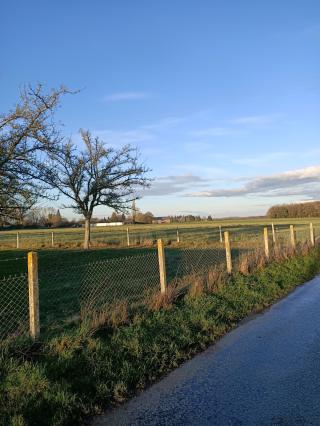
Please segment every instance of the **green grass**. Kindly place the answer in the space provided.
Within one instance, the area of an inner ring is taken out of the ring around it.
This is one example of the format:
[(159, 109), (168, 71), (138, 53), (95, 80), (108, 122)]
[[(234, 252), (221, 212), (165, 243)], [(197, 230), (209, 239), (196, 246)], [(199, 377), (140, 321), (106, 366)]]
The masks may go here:
[(84, 325), (56, 337), (31, 345), (27, 342), (7, 344), (2, 350), (0, 362), (0, 412), (3, 425), (66, 425), (81, 424), (85, 416), (96, 413), (105, 408), (129, 398), (136, 393), (214, 342), (248, 314), (264, 308), (290, 292), (294, 287), (320, 272), (319, 248), (304, 256), (299, 256), (278, 264), (270, 264), (266, 268), (248, 276), (237, 274), (228, 280), (213, 293), (202, 294), (198, 297), (186, 296), (167, 308), (153, 312), (141, 309), (132, 314), (129, 323), (118, 327), (93, 330)]

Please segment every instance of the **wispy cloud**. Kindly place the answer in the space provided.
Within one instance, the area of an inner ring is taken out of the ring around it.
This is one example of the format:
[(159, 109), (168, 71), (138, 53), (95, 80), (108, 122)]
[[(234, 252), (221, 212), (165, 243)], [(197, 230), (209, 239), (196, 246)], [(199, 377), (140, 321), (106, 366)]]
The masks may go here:
[(188, 196), (195, 197), (226, 197), (245, 196), (259, 194), (262, 196), (278, 196), (293, 195), (306, 196), (314, 198), (319, 198), (320, 192), (319, 188), (320, 176), (320, 165), (316, 165), (300, 169), (285, 172), (268, 176), (256, 177), (249, 180), (241, 187), (237, 188), (230, 188), (216, 189), (185, 194)]
[(168, 117), (152, 123), (141, 125), (133, 129), (125, 130), (97, 129), (92, 132), (95, 136), (98, 136), (107, 143), (114, 145), (124, 144), (149, 142), (157, 140), (159, 133), (167, 129), (172, 128), (180, 124), (180, 123), (186, 119), (183, 117)]
[(141, 127), (145, 129), (157, 131), (160, 130), (164, 130), (175, 127), (180, 124), (184, 122), (188, 118), (184, 117), (167, 117), (156, 122), (149, 124), (141, 126)]
[(141, 128), (130, 130), (125, 131), (105, 130), (94, 130), (93, 132), (94, 136), (97, 136), (107, 143), (115, 146), (129, 144), (134, 144), (153, 141), (154, 140), (154, 136), (152, 132), (146, 130)]
[(143, 196), (160, 196), (176, 194), (181, 193), (187, 190), (191, 186), (195, 187), (201, 185), (208, 184), (209, 180), (193, 174), (185, 174), (183, 175), (172, 175), (160, 177), (154, 180), (150, 188), (143, 191)]
[(259, 126), (265, 126), (276, 122), (282, 119), (285, 115), (276, 113), (278, 114), (253, 115), (237, 117), (226, 121), (221, 125), (217, 126), (207, 127), (200, 129), (194, 130), (189, 133), (192, 137), (204, 138), (221, 137), (235, 135), (243, 135), (248, 133), (250, 129)]
[(231, 160), (233, 164), (244, 165), (242, 166), (258, 167), (267, 166), (272, 162), (283, 160), (293, 157), (296, 154), (292, 152), (274, 152), (270, 153), (262, 154), (260, 156), (252, 157), (235, 158)]
[(210, 128), (206, 128), (197, 130), (190, 132), (191, 137), (192, 136), (199, 137), (212, 137), (227, 136), (237, 134), (239, 133), (239, 130), (234, 128), (228, 127), (208, 127)]
[(197, 163), (176, 163), (173, 168), (175, 170), (179, 170), (185, 175), (192, 175), (205, 176), (206, 179), (210, 179), (211, 182), (216, 181), (228, 181), (231, 179), (230, 174), (224, 169), (220, 167), (214, 166), (205, 166), (201, 164)]
[(240, 125), (263, 125), (275, 122), (279, 120), (283, 117), (283, 114), (267, 114), (265, 115), (252, 115), (235, 118), (229, 121), (231, 124)]
[(120, 92), (116, 93), (110, 94), (103, 98), (103, 101), (108, 102), (113, 102), (126, 101), (137, 100), (146, 99), (150, 97), (150, 94), (145, 92)]

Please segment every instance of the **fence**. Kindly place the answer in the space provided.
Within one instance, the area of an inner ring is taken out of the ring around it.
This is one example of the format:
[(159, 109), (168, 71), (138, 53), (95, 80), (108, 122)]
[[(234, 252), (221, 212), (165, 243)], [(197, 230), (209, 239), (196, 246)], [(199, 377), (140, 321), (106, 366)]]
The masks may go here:
[[(152, 228), (147, 225), (145, 229), (139, 226), (123, 227), (119, 230), (111, 229), (103, 229), (91, 228), (91, 243), (92, 247), (104, 246), (121, 247), (127, 247), (145, 245), (153, 245), (160, 237), (167, 243), (180, 241), (180, 230), (176, 227), (165, 229), (161, 227), (156, 228)], [(48, 248), (71, 247), (82, 247), (84, 236), (84, 230), (78, 229), (73, 230), (68, 229), (64, 230), (45, 230), (33, 232), (31, 231), (0, 231), (0, 247), (10, 249)], [(190, 235), (185, 235), (187, 241)], [(194, 234), (195, 230), (190, 232)]]
[[(123, 247), (156, 246), (156, 241), (161, 238), (166, 245), (172, 244), (188, 246), (196, 242), (200, 245), (209, 245), (221, 243), (223, 239), (223, 232), (229, 230), (233, 237), (239, 240), (243, 239), (248, 240), (261, 235), (264, 225), (229, 225), (228, 227), (215, 224), (209, 224), (187, 225), (179, 224), (179, 226), (173, 224), (171, 225), (141, 225), (121, 226), (120, 229), (108, 228), (92, 228), (91, 233), (91, 243), (92, 247)], [(47, 248), (82, 247), (84, 235), (84, 229), (71, 229), (26, 231), (0, 231), (0, 247), (3, 249), (26, 249), (31, 250), (36, 249)], [(288, 228), (288, 224), (278, 224), (276, 230), (277, 234), (285, 234)], [(296, 228), (299, 235), (307, 231), (307, 227), (300, 223)], [(316, 225), (316, 231), (320, 232), (320, 224), (317, 220)]]
[(27, 272), (0, 278), (0, 339), (28, 334), (33, 338), (38, 338), (40, 333), (47, 334), (57, 332), (98, 312), (107, 312), (124, 303), (131, 308), (142, 306), (149, 301), (151, 296), (160, 292), (165, 293), (169, 287), (191, 284), (195, 274), (206, 274), (214, 268), (226, 269), (229, 274), (239, 270), (239, 259), (244, 256), (248, 258), (258, 252), (263, 252), (265, 258), (269, 258), (274, 248), (280, 249), (290, 246), (293, 250), (306, 241), (315, 246), (316, 241), (313, 225), (297, 230), (292, 226), (284, 231), (266, 227), (259, 234), (254, 232), (248, 237), (227, 231), (222, 234), (223, 241), (209, 247), (195, 247), (182, 248), (165, 245), (162, 239), (158, 240), (158, 248), (136, 256), (91, 261), (85, 260), (80, 263), (66, 262), (63, 256), (56, 259), (56, 263), (49, 263), (42, 265), (44, 258), (40, 256), (38, 266), (38, 253), (29, 251), (27, 263), (25, 257), (10, 259), (14, 262), (22, 261), (27, 264)]

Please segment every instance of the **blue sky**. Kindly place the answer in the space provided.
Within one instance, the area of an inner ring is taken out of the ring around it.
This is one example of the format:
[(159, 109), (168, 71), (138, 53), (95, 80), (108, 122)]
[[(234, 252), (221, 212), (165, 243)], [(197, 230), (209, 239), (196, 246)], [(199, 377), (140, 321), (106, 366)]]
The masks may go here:
[[(89, 129), (108, 143), (117, 146), (128, 142), (138, 146), (147, 165), (152, 168), (153, 185), (137, 205), (143, 210), (150, 210), (157, 215), (190, 213), (220, 217), (226, 216), (264, 214), (269, 206), (276, 203), (320, 199), (320, 118), (320, 2), (316, 0), (215, 1), (203, 0), (129, 0), (89, 1), (77, 0), (47, 2), (30, 0), (3, 3), (0, 35), (3, 45), (0, 71), (1, 111), (5, 112), (16, 102), (20, 85), (41, 82), (49, 88), (64, 84), (73, 89), (82, 89), (79, 94), (65, 98), (58, 114), (66, 135), (75, 135), (79, 128)], [(109, 213), (105, 208), (98, 208), (95, 215), (105, 215)]]

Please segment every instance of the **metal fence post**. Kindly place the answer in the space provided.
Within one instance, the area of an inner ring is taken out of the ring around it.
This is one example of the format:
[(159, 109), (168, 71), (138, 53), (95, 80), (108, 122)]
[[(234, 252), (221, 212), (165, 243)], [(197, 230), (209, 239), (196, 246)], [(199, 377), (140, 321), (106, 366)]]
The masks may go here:
[(28, 273), (29, 295), (29, 315), (30, 335), (34, 340), (38, 338), (40, 334), (39, 306), (39, 296), (38, 273), (38, 257), (36, 252), (28, 252)]
[(221, 226), (219, 226), (220, 239), (220, 243), (223, 243), (222, 230)]
[(177, 234), (177, 243), (181, 242), (180, 241), (179, 232), (179, 230), (178, 227), (176, 232)]
[(273, 242), (275, 245), (276, 241), (276, 237), (274, 223), (272, 223), (272, 232)]
[(230, 275), (232, 272), (232, 259), (230, 243), (229, 236), (229, 232), (225, 230), (224, 235), (225, 245), (226, 255), (227, 271)]
[(314, 246), (315, 246), (314, 228), (312, 223), (310, 223), (310, 235), (311, 245)]
[(51, 235), (51, 246), (54, 247), (54, 232), (52, 232)]
[(295, 249), (296, 247), (296, 235), (295, 230), (293, 225), (290, 225), (290, 239), (292, 248)]
[(161, 293), (165, 293), (166, 291), (167, 284), (166, 273), (165, 254), (164, 248), (163, 241), (162, 239), (158, 239), (158, 257), (159, 263), (160, 281), (160, 285)]
[(16, 248), (19, 249), (20, 245), (20, 239), (19, 232), (17, 232), (16, 237)]
[(264, 238), (265, 254), (266, 258), (269, 259), (269, 241), (268, 228), (266, 227), (264, 227)]

